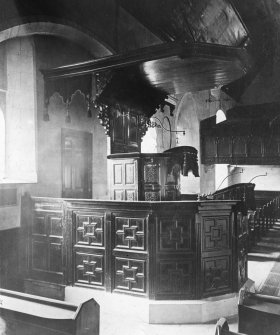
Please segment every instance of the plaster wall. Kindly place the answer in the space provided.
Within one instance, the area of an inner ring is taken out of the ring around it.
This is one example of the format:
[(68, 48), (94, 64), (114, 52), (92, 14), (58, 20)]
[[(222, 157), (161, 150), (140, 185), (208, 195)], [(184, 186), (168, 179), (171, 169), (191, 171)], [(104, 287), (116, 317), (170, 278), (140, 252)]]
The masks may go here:
[(210, 91), (207, 90), (199, 92), (189, 93), (189, 92), (182, 96), (176, 112), (177, 117), (176, 128), (178, 130), (185, 130), (185, 136), (181, 133), (177, 134), (178, 140), (177, 145), (186, 145), (195, 147), (198, 151), (198, 161), (200, 168), (200, 177), (196, 178), (192, 176), (185, 177), (181, 176), (181, 193), (196, 193), (207, 194), (215, 191), (217, 184), (216, 176), (221, 174), (216, 170), (215, 165), (204, 165), (200, 163), (200, 138), (199, 125), (201, 120), (216, 115), (217, 110), (221, 109), (225, 112), (234, 106), (234, 101), (228, 97), (218, 89), (214, 89)]
[(229, 178), (229, 185), (232, 185), (236, 183), (249, 183), (252, 179), (252, 183), (255, 183), (255, 190), (278, 191), (280, 191), (280, 167), (278, 166), (266, 165), (268, 166), (238, 166), (237, 167), (231, 166), (228, 167), (228, 170), (231, 175)]
[(78, 92), (73, 96), (69, 109), (71, 118), (71, 123), (65, 123), (66, 109), (66, 105), (58, 94), (54, 94), (51, 98), (49, 103), (48, 110), (50, 121), (43, 121), (44, 103), (44, 81), (40, 69), (48, 68), (70, 63), (78, 62), (91, 58), (88, 52), (73, 44), (54, 37), (45, 37), (41, 36), (36, 38), (36, 64), (37, 86), (37, 123), (38, 129), (37, 140), (38, 146), (37, 150), (38, 164), (38, 183), (28, 186), (31, 194), (37, 196), (44, 196), (61, 197), (62, 191), (61, 148), (61, 128), (69, 128), (84, 131), (92, 133), (93, 139), (92, 183), (93, 197), (98, 199), (106, 197), (107, 189), (106, 170), (107, 172), (107, 139), (103, 128), (97, 118), (97, 111), (92, 108), (92, 118), (87, 118), (87, 106), (83, 95)]
[[(161, 153), (166, 150), (167, 150), (176, 146), (176, 134), (174, 133), (175, 127), (175, 123), (176, 119), (175, 116), (170, 115), (170, 108), (167, 106), (165, 106), (163, 111), (159, 110), (151, 117), (151, 123), (158, 126), (149, 128), (143, 138), (141, 145), (141, 153)], [(177, 113), (175, 111), (174, 115)]]

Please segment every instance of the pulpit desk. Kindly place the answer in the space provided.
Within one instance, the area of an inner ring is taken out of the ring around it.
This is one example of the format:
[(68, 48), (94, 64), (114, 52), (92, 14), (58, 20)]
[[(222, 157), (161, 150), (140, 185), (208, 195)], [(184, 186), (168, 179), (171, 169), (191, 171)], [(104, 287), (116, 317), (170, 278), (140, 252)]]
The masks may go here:
[(7, 335), (56, 335), (60, 334), (91, 335), (99, 335), (99, 306), (92, 298), (80, 304), (79, 306), (60, 301), (8, 290), (0, 289), (0, 333)]

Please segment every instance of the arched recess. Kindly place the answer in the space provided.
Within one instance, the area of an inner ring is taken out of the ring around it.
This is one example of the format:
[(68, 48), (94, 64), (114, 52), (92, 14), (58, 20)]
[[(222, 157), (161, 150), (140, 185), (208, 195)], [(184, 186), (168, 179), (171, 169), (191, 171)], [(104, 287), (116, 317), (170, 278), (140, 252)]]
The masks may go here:
[(10, 28), (0, 31), (0, 43), (9, 39), (19, 37), (24, 37), (38, 34), (41, 35), (51, 35), (61, 37), (71, 41), (81, 46), (89, 51), (93, 56), (97, 58), (110, 55), (114, 52), (112, 49), (100, 42), (95, 38), (85, 33), (81, 30), (73, 27), (69, 25), (57, 23), (49, 22), (30, 22), (16, 25)]
[[(177, 108), (176, 115), (176, 131), (185, 131), (185, 133), (181, 132), (176, 134), (176, 138), (177, 146), (191, 146), (195, 147), (198, 151), (198, 160), (200, 156), (199, 148), (200, 146), (199, 121), (197, 111), (197, 106), (194, 98), (191, 93), (186, 93), (182, 98)], [(200, 192), (200, 177), (195, 177), (191, 174), (187, 177), (181, 176), (181, 193), (186, 194), (192, 194)]]

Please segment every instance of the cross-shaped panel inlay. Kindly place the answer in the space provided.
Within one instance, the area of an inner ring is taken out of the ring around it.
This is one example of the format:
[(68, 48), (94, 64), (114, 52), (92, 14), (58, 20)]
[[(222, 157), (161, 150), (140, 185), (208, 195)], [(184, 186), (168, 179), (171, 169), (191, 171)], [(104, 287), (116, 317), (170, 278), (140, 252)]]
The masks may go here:
[(82, 253), (78, 252), (77, 254), (76, 252), (76, 279), (78, 282), (82, 282), (90, 284), (101, 285), (103, 285), (103, 256), (101, 255), (95, 255)]
[(145, 223), (145, 219), (139, 218), (122, 218), (118, 217), (115, 221), (116, 231), (116, 239), (115, 244), (117, 248), (139, 249), (144, 250), (145, 246), (145, 235), (144, 231)]
[(77, 238), (77, 242), (79, 243), (93, 245), (103, 245), (103, 218), (90, 216), (78, 216)]
[(170, 218), (170, 221), (166, 219), (162, 219), (159, 226), (160, 232), (159, 236), (160, 240), (160, 250), (174, 250), (191, 249), (191, 222), (188, 221), (178, 220)]
[(225, 218), (213, 219), (215, 218), (208, 218), (204, 220), (203, 225), (203, 230), (204, 238), (203, 236), (204, 243), (204, 247), (203, 245), (204, 250), (211, 249), (216, 248), (214, 249), (226, 248), (228, 247), (229, 233), (228, 224), (228, 220)]
[(114, 284), (115, 282), (115, 288), (122, 290), (130, 291), (134, 291), (140, 293), (145, 293), (145, 270), (146, 264), (144, 260), (139, 260), (120, 258), (116, 257), (115, 262), (115, 270), (116, 268)]

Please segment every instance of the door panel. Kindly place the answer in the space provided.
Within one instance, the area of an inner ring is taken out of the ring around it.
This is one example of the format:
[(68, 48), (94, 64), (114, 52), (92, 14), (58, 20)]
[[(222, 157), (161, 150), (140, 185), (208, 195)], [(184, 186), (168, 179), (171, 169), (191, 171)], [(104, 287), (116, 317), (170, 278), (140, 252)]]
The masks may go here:
[(62, 129), (62, 197), (67, 198), (91, 198), (92, 196), (91, 184), (92, 164), (92, 134), (85, 132), (77, 131), (70, 129)]

